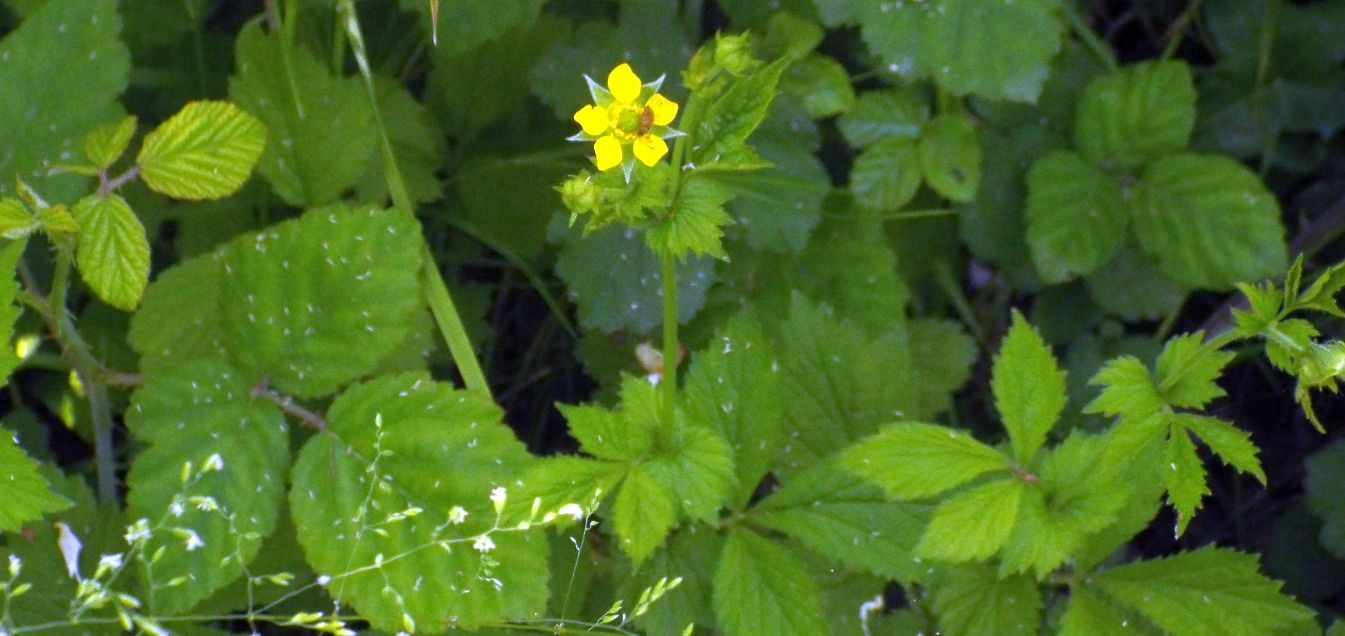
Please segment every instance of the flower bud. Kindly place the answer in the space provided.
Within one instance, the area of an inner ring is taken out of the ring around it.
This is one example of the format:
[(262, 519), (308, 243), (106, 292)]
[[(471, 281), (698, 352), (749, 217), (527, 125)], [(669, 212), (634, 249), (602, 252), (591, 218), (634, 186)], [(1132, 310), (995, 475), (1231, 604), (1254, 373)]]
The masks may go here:
[(577, 215), (595, 211), (601, 202), (603, 190), (601, 186), (592, 180), (592, 175), (585, 170), (567, 179), (561, 186), (560, 191), (564, 205), (573, 214)]

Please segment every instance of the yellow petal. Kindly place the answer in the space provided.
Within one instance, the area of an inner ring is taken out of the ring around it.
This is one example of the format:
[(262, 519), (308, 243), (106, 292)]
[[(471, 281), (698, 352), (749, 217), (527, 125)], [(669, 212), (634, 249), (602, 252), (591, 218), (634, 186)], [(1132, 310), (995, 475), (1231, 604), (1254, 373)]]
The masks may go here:
[(653, 124), (663, 126), (670, 124), (676, 116), (678, 111), (678, 104), (666, 98), (660, 94), (656, 93), (646, 102), (646, 107), (652, 111), (653, 115)]
[(650, 134), (645, 134), (635, 140), (634, 147), (634, 156), (647, 166), (652, 166), (658, 162), (668, 151), (668, 147), (665, 141), (661, 137)]
[(584, 132), (590, 135), (599, 135), (606, 131), (608, 124), (608, 115), (605, 109), (602, 109), (592, 105), (586, 105), (577, 112), (573, 116), (574, 121), (580, 124)]
[(604, 171), (620, 164), (622, 159), (622, 151), (620, 142), (613, 136), (607, 135), (596, 140), (594, 144), (594, 149), (596, 157), (596, 166), (600, 171)]
[(628, 103), (633, 101), (638, 97), (642, 87), (642, 82), (627, 63), (622, 63), (610, 72), (608, 78), (608, 88), (618, 102)]

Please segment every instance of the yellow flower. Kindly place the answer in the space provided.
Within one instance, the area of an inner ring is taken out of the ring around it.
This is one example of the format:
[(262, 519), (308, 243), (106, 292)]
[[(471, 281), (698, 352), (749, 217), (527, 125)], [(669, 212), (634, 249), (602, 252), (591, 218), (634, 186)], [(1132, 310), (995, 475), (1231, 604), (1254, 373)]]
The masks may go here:
[(587, 105), (576, 112), (573, 118), (583, 130), (569, 139), (594, 143), (596, 165), (600, 172), (621, 165), (628, 181), (635, 159), (648, 166), (653, 166), (669, 151), (665, 140), (684, 134), (668, 126), (678, 113), (678, 105), (659, 93), (663, 77), (645, 85), (627, 63), (622, 63), (609, 73), (605, 88), (585, 74), (594, 104)]

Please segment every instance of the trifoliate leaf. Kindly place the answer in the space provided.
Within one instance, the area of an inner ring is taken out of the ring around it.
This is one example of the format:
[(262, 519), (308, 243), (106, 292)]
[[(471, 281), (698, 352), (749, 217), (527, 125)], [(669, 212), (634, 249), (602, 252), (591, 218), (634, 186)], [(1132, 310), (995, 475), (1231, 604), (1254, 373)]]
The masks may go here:
[(328, 67), (302, 46), (292, 45), (287, 54), (291, 64), (276, 64), (282, 57), (280, 37), (264, 33), (258, 20), (242, 28), (235, 46), (236, 74), (230, 78), (229, 93), (234, 102), (260, 119), (267, 129), (266, 148), (257, 169), (282, 199), (294, 206), (314, 206), (334, 201), (356, 183), (368, 168), (365, 159), (374, 155), (376, 138), (372, 111), (362, 84), (353, 78), (333, 77)]
[[(263, 541), (273, 530), (281, 507), (290, 459), (288, 427), (281, 412), (268, 401), (252, 397), (253, 383), (219, 356), (182, 360), (175, 366), (157, 369), (132, 396), (132, 406), (127, 411), (127, 428), (149, 448), (136, 455), (127, 477), (129, 516), (149, 519), (155, 529), (145, 555), (164, 549), (162, 558), (142, 560), (140, 575), (145, 583), (155, 582), (146, 600), (158, 611), (180, 614), (242, 575)], [(186, 581), (170, 587), (162, 584), (180, 576)]]
[(1159, 159), (1145, 169), (1132, 204), (1133, 226), (1141, 247), (1157, 260), (1165, 276), (1190, 287), (1226, 290), (1237, 282), (1273, 276), (1284, 270), (1287, 264), (1284, 231), (1277, 202), (1256, 174), (1238, 162), (1220, 155), (1178, 154)]
[(1189, 435), (1183, 429), (1174, 429), (1168, 440), (1166, 455), (1166, 464), (1162, 471), (1162, 479), (1166, 489), (1168, 501), (1177, 511), (1176, 536), (1183, 534), (1200, 505), (1201, 501), (1209, 492), (1206, 482), (1203, 464)]
[(1025, 483), (1015, 478), (1000, 478), (975, 487), (948, 498), (935, 509), (932, 518), (915, 550), (922, 557), (958, 562), (986, 559), (996, 553), (1008, 540), (1018, 516)]
[(1139, 627), (1136, 618), (1087, 586), (1075, 585), (1070, 587), (1069, 605), (1061, 618), (1060, 627), (1060, 636), (1129, 636)]
[(185, 260), (159, 274), (147, 290), (141, 308), (133, 314), (127, 340), (140, 357), (141, 368), (145, 371), (186, 360), (226, 353), (223, 344), (223, 330), (220, 320), (219, 298), (224, 272), (222, 255), (217, 252)]
[(864, 148), (890, 136), (915, 142), (930, 117), (928, 98), (922, 91), (914, 87), (898, 89), (887, 89), (865, 92), (861, 94), (852, 110), (837, 120), (838, 126), (848, 142), (854, 147)]
[(1029, 577), (1018, 575), (1001, 578), (989, 566), (960, 566), (951, 569), (934, 587), (932, 600), (941, 626), (946, 633), (962, 636), (998, 636), (1010, 634), (1032, 635), (1038, 633), (1042, 600), (1037, 584)]
[(798, 99), (810, 116), (816, 120), (845, 113), (854, 106), (856, 98), (847, 70), (832, 57), (818, 53), (812, 53), (794, 63), (784, 74), (780, 82), (782, 91)]
[(914, 197), (921, 183), (921, 167), (920, 156), (915, 142), (901, 137), (886, 137), (864, 148), (856, 158), (850, 176), (850, 189), (859, 205), (883, 211), (894, 211), (903, 207)]
[(422, 246), (419, 225), (410, 212), (338, 205), (310, 210), (302, 216), (235, 240), (225, 249), (222, 292), (223, 322), (229, 352), (242, 370), (257, 377), (266, 374), (280, 391), (305, 397), (329, 394), (341, 385), (374, 370), (392, 348), (406, 340), (416, 322), (411, 319), (422, 308), (419, 279)]
[(919, 539), (929, 518), (931, 507), (924, 504), (888, 502), (879, 489), (826, 463), (816, 465), (794, 476), (779, 490), (753, 506), (749, 515), (754, 523), (782, 532), (813, 550), (850, 568), (862, 570), (881, 577), (910, 583), (921, 575), (920, 563), (913, 558), (912, 548)]
[(744, 636), (764, 634), (809, 636), (826, 632), (819, 609), (817, 586), (801, 563), (784, 547), (743, 527), (736, 527), (729, 534), (721, 555), (714, 583), (713, 596), (718, 625), (727, 636)]
[(777, 360), (772, 343), (766, 339), (757, 320), (749, 315), (740, 315), (733, 318), (710, 342), (706, 349), (693, 356), (685, 380), (686, 410), (688, 422), (694, 426), (707, 426), (717, 431), (732, 447), (738, 488), (730, 503), (740, 508), (746, 505), (763, 478), (772, 467), (785, 431)]
[(81, 146), (82, 153), (96, 168), (105, 169), (118, 160), (124, 152), (136, 130), (137, 120), (136, 116), (128, 116), (115, 123), (107, 124), (96, 128), (86, 135)]
[(1180, 408), (1201, 409), (1211, 400), (1225, 395), (1225, 391), (1215, 383), (1224, 368), (1236, 354), (1205, 346), (1203, 332), (1199, 331), (1174, 337), (1168, 340), (1156, 362), (1155, 374), (1158, 387), (1166, 403)]
[(615, 533), (622, 550), (634, 563), (639, 564), (662, 544), (677, 517), (677, 503), (672, 492), (661, 482), (644, 469), (637, 467), (628, 473), (615, 500), (613, 513)]
[(25, 524), (40, 519), (45, 514), (62, 510), (70, 506), (71, 502), (52, 492), (49, 485), (39, 472), (39, 465), (22, 450), (13, 434), (8, 429), (0, 429), (0, 478), (5, 484), (5, 498), (0, 507), (0, 532), (17, 532)]
[(1267, 480), (1257, 457), (1258, 449), (1251, 440), (1250, 434), (1229, 423), (1216, 418), (1187, 414), (1179, 414), (1174, 417), (1175, 424), (1187, 429), (1202, 440), (1225, 463), (1240, 471), (1253, 475), (1264, 485)]
[(1026, 464), (1041, 446), (1060, 415), (1066, 399), (1064, 372), (1060, 369), (1051, 351), (1039, 334), (1019, 313), (1015, 312), (1012, 324), (993, 363), (991, 386), (997, 409), (1002, 418), (1017, 460)]
[(79, 201), (72, 210), (80, 226), (76, 263), (83, 279), (106, 303), (123, 310), (132, 311), (138, 305), (148, 283), (150, 251), (145, 229), (132, 209), (119, 195), (112, 194), (105, 196), (91, 195)]
[[(584, 235), (579, 228), (559, 229), (561, 244), (555, 271), (568, 287), (570, 298), (576, 303), (580, 326), (608, 333), (626, 331), (635, 334), (649, 333), (662, 322), (662, 279), (659, 259), (652, 253), (640, 231), (609, 226)], [(706, 292), (712, 280), (714, 260), (694, 257), (677, 265), (678, 317), (681, 322), (689, 321), (704, 305)]]
[(0, 111), (0, 123), (0, 163), (0, 195), (14, 193), (14, 178), (16, 174), (50, 200), (74, 200), (86, 192), (87, 179), (69, 174), (46, 176), (52, 165), (74, 161), (82, 137), (97, 125), (118, 119), (124, 113), (117, 100), (127, 86), (130, 64), (129, 53), (119, 37), (122, 25), (116, 0), (48, 0), (25, 17), (0, 43)]
[(1009, 469), (1009, 459), (998, 451), (957, 430), (938, 425), (915, 423), (901, 423), (885, 427), (878, 433), (861, 441), (848, 449), (840, 457), (839, 462), (845, 469), (878, 485), (891, 497), (901, 500), (919, 499), (938, 495), (988, 472)]
[(777, 85), (784, 69), (790, 62), (790, 58), (781, 58), (756, 70), (751, 74), (736, 80), (712, 103), (707, 106), (694, 132), (697, 145), (691, 149), (688, 159), (698, 165), (707, 165), (733, 153), (765, 119), (771, 103), (777, 92)]
[(1339, 484), (1345, 483), (1345, 442), (1336, 441), (1306, 457), (1304, 482), (1305, 502), (1308, 508), (1323, 524), (1318, 538), (1324, 546), (1339, 558), (1345, 556), (1345, 500), (1339, 496)]
[(1122, 356), (1108, 361), (1089, 382), (1090, 386), (1103, 386), (1101, 394), (1085, 407), (1084, 413), (1098, 413), (1108, 416), (1119, 416), (1124, 420), (1138, 420), (1146, 418), (1162, 409), (1165, 405), (1164, 398), (1158, 391), (1148, 369), (1139, 359), (1132, 356)]
[[(989, 4), (975, 0), (934, 0), (920, 3), (854, 2), (853, 8), (869, 48), (885, 62), (889, 70), (912, 80), (931, 77), (942, 87), (958, 95), (973, 94), (987, 98), (1026, 102), (1035, 101), (1048, 75), (1050, 59), (1060, 50), (1063, 32), (1057, 0), (1035, 0)], [(974, 37), (968, 37), (968, 25), (975, 25)]]
[(962, 114), (946, 113), (933, 118), (925, 127), (918, 142), (920, 164), (926, 181), (935, 191), (950, 200), (965, 203), (974, 200), (979, 184), (981, 173), (981, 151), (976, 126), (968, 116)]
[(1085, 158), (1104, 169), (1128, 172), (1139, 170), (1158, 158), (1186, 149), (1195, 122), (1196, 94), (1190, 68), (1184, 61), (1153, 61), (1130, 66), (1115, 73), (1095, 79), (1086, 87), (1078, 105), (1074, 133), (1076, 147)]
[(1120, 181), (1083, 160), (1078, 154), (1070, 151), (1054, 151), (1038, 159), (1027, 174), (1028, 195), (1026, 208), (1027, 239), (1037, 271), (1045, 281), (1055, 283), (1091, 273), (1112, 258), (1125, 242), (1128, 217)]
[(732, 219), (724, 209), (724, 205), (732, 195), (729, 191), (714, 180), (702, 178), (693, 178), (683, 183), (668, 218), (657, 221), (646, 233), (646, 239), (652, 251), (661, 257), (671, 257), (682, 261), (687, 255), (725, 257), (721, 241), (724, 226), (733, 223)]
[(218, 101), (198, 101), (190, 103), (147, 135), (136, 159), (141, 177), (151, 190), (177, 198), (194, 200), (223, 198), (239, 189), (247, 179), (266, 146), (266, 130), (259, 120), (231, 103)]
[(1164, 558), (1135, 562), (1107, 570), (1093, 576), (1092, 585), (1147, 617), (1164, 630), (1177, 634), (1196, 634), (1213, 633), (1248, 636), (1271, 633), (1297, 621), (1312, 617), (1312, 612), (1280, 592), (1280, 583), (1267, 578), (1259, 572), (1256, 556), (1230, 550), (1208, 547)]
[[(535, 619), (545, 607), (547, 575), (544, 538), (537, 532), (497, 531), (482, 539), (494, 526), (513, 527), (530, 504), (509, 495), (501, 521), (497, 520), (490, 497), (494, 488), (512, 488), (530, 461), (525, 448), (501, 422), (501, 409), (480, 394), (454, 389), (421, 373), (382, 377), (351, 387), (335, 400), (328, 412), (328, 430), (309, 439), (294, 464), (290, 504), (300, 543), (313, 570), (331, 577), (325, 588), (338, 603), (349, 604), (377, 630), (403, 630), (405, 614), (422, 630), (437, 632), (448, 629), (452, 621), (464, 629), (513, 618)], [(467, 513), (463, 519), (451, 512), (457, 505)]]

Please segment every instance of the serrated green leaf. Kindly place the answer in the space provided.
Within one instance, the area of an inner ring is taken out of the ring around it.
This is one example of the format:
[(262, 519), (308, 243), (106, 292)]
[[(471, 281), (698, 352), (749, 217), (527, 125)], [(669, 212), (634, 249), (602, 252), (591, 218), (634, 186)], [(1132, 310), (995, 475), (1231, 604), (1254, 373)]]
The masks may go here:
[(7, 149), (0, 156), (0, 195), (14, 193), (14, 175), (18, 175), (50, 200), (72, 201), (87, 192), (88, 179), (70, 174), (47, 176), (50, 166), (70, 161), (82, 136), (98, 125), (121, 117), (124, 112), (116, 100), (127, 87), (130, 64), (129, 52), (119, 38), (122, 22), (116, 0), (48, 0), (29, 14), (0, 44), (0, 110), (0, 147)]
[(233, 241), (223, 255), (222, 318), (228, 351), (244, 372), (259, 377), (266, 374), (281, 392), (302, 396), (331, 394), (339, 386), (368, 373), (411, 333), (415, 313), (421, 310), (419, 274), (421, 266), (422, 241), (417, 221), (406, 211), (337, 205), (309, 210), (305, 215)]
[(1336, 316), (1345, 316), (1335, 299), (1340, 290), (1345, 287), (1345, 263), (1337, 263), (1321, 273), (1317, 277), (1309, 288), (1301, 293), (1294, 304), (1294, 308), (1310, 309), (1327, 313)]
[(1159, 159), (1145, 169), (1132, 206), (1133, 225), (1141, 247), (1156, 259), (1165, 275), (1189, 287), (1216, 289), (1227, 289), (1237, 282), (1275, 276), (1287, 266), (1286, 248), (1278, 203), (1255, 173), (1236, 161), (1220, 155), (1177, 154)]
[(673, 431), (660, 431), (661, 439), (658, 444), (662, 452), (641, 465), (677, 497), (681, 509), (691, 516), (711, 524), (718, 519), (720, 510), (736, 490), (737, 484), (735, 477), (732, 448), (719, 433), (711, 429), (680, 421)]
[(906, 324), (910, 346), (910, 359), (917, 382), (916, 400), (919, 405), (913, 409), (912, 416), (927, 417), (941, 413), (950, 408), (950, 396), (965, 384), (971, 373), (971, 368), (978, 355), (976, 343), (965, 331), (960, 324), (949, 320), (924, 318), (911, 320)]
[[(348, 603), (377, 630), (403, 630), (403, 614), (409, 614), (420, 630), (445, 631), (453, 621), (463, 629), (512, 618), (535, 619), (545, 607), (547, 577), (544, 539), (536, 532), (495, 532), (490, 536), (494, 546), (488, 553), (472, 545), (498, 522), (489, 497), (494, 488), (513, 486), (530, 461), (525, 448), (501, 422), (501, 409), (479, 394), (454, 389), (421, 373), (382, 377), (351, 387), (335, 400), (328, 412), (329, 430), (312, 437), (303, 447), (294, 465), (290, 504), (300, 543), (315, 571), (332, 577), (325, 589), (340, 603)], [(530, 504), (511, 496), (501, 525), (511, 527)], [(419, 507), (421, 514), (394, 523), (387, 520), (389, 514)], [(468, 511), (464, 522), (456, 525), (447, 516), (455, 505)]]
[[(143, 581), (161, 583), (150, 590), (148, 601), (154, 610), (172, 614), (185, 613), (202, 600), (243, 574), (265, 537), (274, 529), (283, 499), (289, 460), (289, 432), (282, 413), (271, 403), (251, 396), (253, 384), (221, 357), (209, 357), (183, 361), (152, 373), (132, 397), (132, 406), (127, 411), (127, 428), (149, 448), (137, 454), (127, 476), (129, 515), (149, 519), (152, 528), (162, 523), (149, 541), (146, 555), (163, 547), (165, 555), (157, 561), (143, 561), (140, 572)], [(171, 528), (191, 530), (202, 545), (196, 546)], [(210, 497), (219, 510), (200, 505), (190, 497)], [(174, 587), (161, 584), (181, 575), (188, 580)], [(217, 461), (218, 471), (207, 468)], [(183, 473), (192, 477), (184, 484)]]
[(1168, 439), (1166, 454), (1166, 464), (1162, 472), (1162, 479), (1167, 491), (1168, 502), (1176, 509), (1177, 515), (1175, 535), (1180, 537), (1199, 508), (1202, 500), (1209, 492), (1206, 482), (1203, 464), (1192, 441), (1185, 430), (1175, 428)]
[(914, 87), (897, 89), (884, 89), (862, 93), (851, 111), (837, 120), (838, 127), (852, 146), (863, 148), (889, 137), (907, 139), (913, 142), (919, 137), (930, 116), (928, 98), (922, 91)]
[(958, 562), (986, 559), (998, 552), (1009, 539), (1019, 513), (1025, 483), (1015, 478), (1000, 478), (972, 488), (951, 497), (937, 507), (914, 552), (923, 557)]
[(1093, 585), (1147, 617), (1164, 630), (1177, 634), (1196, 634), (1213, 633), (1248, 636), (1273, 633), (1278, 629), (1312, 616), (1311, 611), (1281, 593), (1280, 584), (1259, 574), (1256, 556), (1229, 550), (1209, 547), (1164, 558), (1135, 562), (1104, 571), (1093, 577)]
[(1069, 151), (1054, 151), (1036, 160), (1027, 174), (1028, 197), (1026, 207), (1027, 239), (1037, 271), (1046, 282), (1063, 282), (1077, 276), (1089, 274), (1111, 259), (1124, 243), (1129, 220), (1120, 181), (1086, 162), (1076, 153)]
[(0, 198), (0, 236), (10, 240), (17, 240), (27, 237), (40, 227), (38, 222), (27, 210), (19, 200), (12, 198)]
[[(26, 247), (26, 240), (17, 240), (0, 247), (0, 387), (5, 384), (14, 370), (22, 362), (12, 344), (14, 337), (14, 326), (21, 314), (21, 309), (16, 303), (19, 286), (15, 277), (17, 265)], [(0, 207), (3, 207), (3, 200), (0, 200)]]
[(147, 285), (150, 266), (150, 249), (145, 229), (127, 202), (115, 193), (106, 196), (90, 195), (75, 205), (73, 212), (80, 226), (80, 230), (76, 254), (76, 263), (83, 279), (106, 303), (123, 310), (132, 311), (138, 305)]
[(62, 510), (71, 506), (71, 502), (53, 492), (38, 470), (38, 463), (29, 457), (19, 445), (17, 440), (9, 430), (0, 428), (0, 479), (6, 484), (4, 503), (0, 505), (0, 532), (17, 532), (25, 524), (42, 518), (45, 514)]
[(1235, 354), (1205, 346), (1203, 332), (1198, 331), (1174, 337), (1168, 340), (1156, 362), (1155, 375), (1158, 387), (1165, 401), (1172, 406), (1201, 410), (1210, 400), (1226, 395), (1216, 383), (1226, 365), (1234, 358)]
[(920, 563), (913, 558), (912, 550), (928, 522), (931, 507), (924, 504), (888, 502), (879, 489), (828, 464), (819, 464), (794, 476), (779, 490), (753, 506), (748, 516), (754, 523), (783, 533), (815, 551), (852, 569), (862, 570), (881, 577), (906, 582), (913, 581), (922, 574)]
[(687, 255), (725, 257), (721, 241), (724, 226), (731, 224), (733, 220), (723, 208), (732, 194), (714, 180), (702, 178), (693, 178), (684, 182), (668, 218), (656, 222), (646, 233), (646, 240), (656, 255), (684, 259)]
[(952, 201), (965, 203), (973, 200), (979, 186), (981, 173), (981, 150), (976, 126), (968, 116), (962, 114), (944, 113), (934, 118), (925, 126), (918, 143), (919, 157), (925, 180), (935, 191)]
[(659, 601), (650, 606), (647, 613), (635, 619), (634, 623), (650, 634), (681, 634), (688, 624), (713, 625), (715, 620), (712, 605), (712, 590), (716, 569), (724, 542), (724, 535), (691, 527), (679, 529), (671, 533), (664, 547), (656, 552), (635, 570), (614, 569), (611, 573), (613, 579), (622, 582), (616, 589), (616, 598), (638, 599), (645, 589), (655, 585), (663, 578), (675, 575), (682, 578), (682, 583), (670, 591)]
[[(559, 234), (561, 244), (555, 268), (557, 275), (565, 282), (576, 305), (580, 326), (608, 333), (626, 331), (633, 334), (646, 334), (662, 323), (661, 287), (662, 281), (659, 260), (649, 249), (642, 234), (636, 230), (610, 226), (582, 235), (579, 228), (564, 228), (563, 217), (551, 226)], [(714, 269), (714, 259), (693, 257), (677, 265), (678, 315), (679, 322), (687, 322), (703, 307)]]
[(259, 120), (231, 103), (219, 101), (198, 101), (189, 103), (147, 135), (136, 159), (141, 178), (151, 190), (177, 198), (194, 200), (223, 198), (239, 189), (247, 179), (266, 146), (266, 129)]
[(644, 469), (637, 467), (629, 471), (623, 482), (614, 504), (613, 516), (616, 535), (623, 552), (637, 565), (662, 545), (677, 516), (677, 503), (672, 492), (666, 486)]
[(737, 527), (730, 532), (721, 554), (713, 588), (713, 600), (719, 627), (728, 636), (743, 636), (765, 634), (806, 636), (825, 632), (818, 602), (818, 590), (814, 581), (796, 558), (780, 545), (745, 528)]
[(1111, 360), (1089, 381), (1090, 385), (1103, 386), (1102, 393), (1084, 408), (1084, 413), (1098, 413), (1108, 416), (1119, 416), (1126, 421), (1145, 419), (1165, 407), (1164, 399), (1156, 387), (1148, 369), (1139, 359), (1132, 356), (1122, 356)]
[(1019, 575), (1000, 578), (991, 567), (961, 566), (953, 569), (934, 586), (932, 600), (942, 629), (951, 636), (999, 636), (1007, 634), (1037, 634), (1040, 621), (1041, 595), (1035, 582), (1028, 577)]
[(44, 231), (50, 234), (68, 234), (78, 232), (80, 228), (74, 216), (68, 208), (60, 203), (40, 208), (37, 213), (37, 219)]
[(132, 316), (127, 341), (140, 356), (141, 369), (148, 372), (160, 367), (174, 365), (179, 360), (189, 360), (214, 354), (225, 355), (219, 305), (220, 291), (224, 272), (222, 256), (217, 252), (185, 260), (159, 274), (146, 291), (142, 305)]
[(784, 427), (778, 366), (772, 344), (766, 338), (758, 321), (750, 315), (739, 315), (730, 320), (703, 351), (693, 356), (685, 380), (686, 410), (688, 421), (694, 426), (708, 426), (718, 432), (734, 450), (734, 464), (738, 487), (730, 503), (739, 508), (745, 506), (772, 465), (784, 436)]
[(856, 103), (856, 96), (846, 69), (838, 62), (829, 56), (818, 53), (811, 53), (794, 63), (785, 72), (779, 83), (782, 92), (798, 99), (809, 115), (816, 120), (847, 113)]
[(938, 425), (915, 423), (902, 423), (885, 427), (878, 433), (861, 441), (848, 449), (840, 457), (839, 462), (845, 469), (878, 485), (891, 497), (901, 500), (919, 499), (938, 495), (989, 472), (1009, 469), (1010, 463), (1003, 454), (962, 432)]
[[(1047, 77), (1049, 62), (1060, 49), (1063, 33), (1057, 0), (1032, 0), (1009, 3), (985, 3), (978, 0), (934, 0), (921, 3), (854, 2), (853, 8), (869, 48), (885, 62), (889, 70), (911, 80), (931, 77), (941, 86), (958, 95), (973, 94), (987, 98), (1026, 102), (1035, 101)], [(974, 38), (967, 35), (974, 24)]]
[(1029, 487), (1022, 489), (1022, 497), (1012, 531), (1004, 544), (1000, 557), (999, 572), (1001, 576), (1033, 573), (1037, 581), (1043, 580), (1049, 573), (1067, 560), (1081, 537), (1078, 531), (1052, 514), (1048, 509), (1043, 495), (1039, 489)]
[(282, 58), (280, 37), (263, 33), (259, 21), (254, 21), (240, 31), (235, 47), (236, 73), (229, 80), (229, 94), (232, 100), (261, 120), (268, 131), (265, 151), (256, 169), (282, 199), (294, 206), (314, 206), (334, 201), (355, 184), (368, 168), (364, 160), (374, 155), (376, 139), (372, 111), (362, 85), (357, 79), (332, 76), (328, 67), (302, 46), (292, 46), (288, 52), (292, 74), (287, 73), (287, 65), (275, 62)]
[(697, 144), (690, 149), (689, 160), (698, 165), (708, 165), (731, 153), (746, 140), (765, 118), (776, 93), (781, 74), (790, 63), (790, 58), (782, 58), (755, 70), (752, 74), (736, 80), (713, 102), (707, 106), (693, 134)]
[(1304, 353), (1310, 351), (1314, 344), (1314, 339), (1321, 335), (1317, 328), (1307, 320), (1296, 318), (1290, 318), (1267, 326), (1264, 331), (1274, 330), (1268, 334), (1264, 332), (1257, 334), (1268, 336), (1265, 342), (1266, 356), (1273, 365), (1289, 374), (1298, 375), (1302, 372)]
[(135, 132), (137, 124), (137, 119), (134, 115), (126, 117), (115, 123), (104, 125), (94, 129), (86, 135), (81, 145), (81, 149), (85, 157), (97, 168), (105, 169), (114, 163), (121, 157)]
[(1235, 327), (1238, 333), (1244, 337), (1251, 338), (1261, 335), (1262, 331), (1278, 321), (1281, 317), (1281, 309), (1284, 305), (1281, 292), (1273, 282), (1265, 281), (1261, 283), (1239, 282), (1237, 287), (1247, 299), (1248, 309), (1232, 308)]
[(628, 470), (628, 464), (567, 455), (543, 457), (532, 463), (522, 478), (524, 500), (531, 501), (534, 497), (542, 499), (541, 509), (553, 511), (571, 503), (577, 503), (587, 511), (592, 503), (606, 498), (616, 487)]
[(1186, 149), (1195, 121), (1196, 94), (1190, 68), (1184, 61), (1151, 61), (1130, 66), (1112, 74), (1094, 79), (1085, 89), (1077, 107), (1074, 136), (1076, 146), (1084, 157), (1101, 167), (1122, 171), (1135, 171), (1162, 157)]
[(914, 197), (921, 183), (921, 169), (920, 155), (915, 142), (901, 137), (886, 137), (864, 148), (856, 158), (850, 174), (850, 188), (858, 204), (881, 211), (894, 211), (903, 207)]
[(1021, 463), (1027, 463), (1045, 441), (1047, 435), (1058, 419), (1066, 401), (1065, 374), (1059, 367), (1049, 347), (1023, 316), (1015, 311), (1012, 324), (993, 363), (991, 386), (997, 409), (1003, 421), (1017, 460)]
[(1075, 585), (1070, 588), (1069, 605), (1060, 620), (1060, 636), (1126, 636), (1134, 633), (1136, 629), (1141, 627), (1133, 617), (1087, 586)]
[[(653, 445), (654, 431), (646, 417), (624, 417), (625, 413), (590, 405), (556, 405), (565, 418), (571, 436), (578, 440), (583, 451), (601, 459), (617, 461), (634, 461), (645, 455)], [(625, 375), (623, 384), (640, 381)]]
[(1255, 477), (1264, 485), (1267, 480), (1257, 457), (1258, 449), (1251, 440), (1250, 434), (1220, 419), (1190, 414), (1177, 414), (1174, 419), (1174, 423), (1192, 432), (1204, 442), (1226, 464)]

